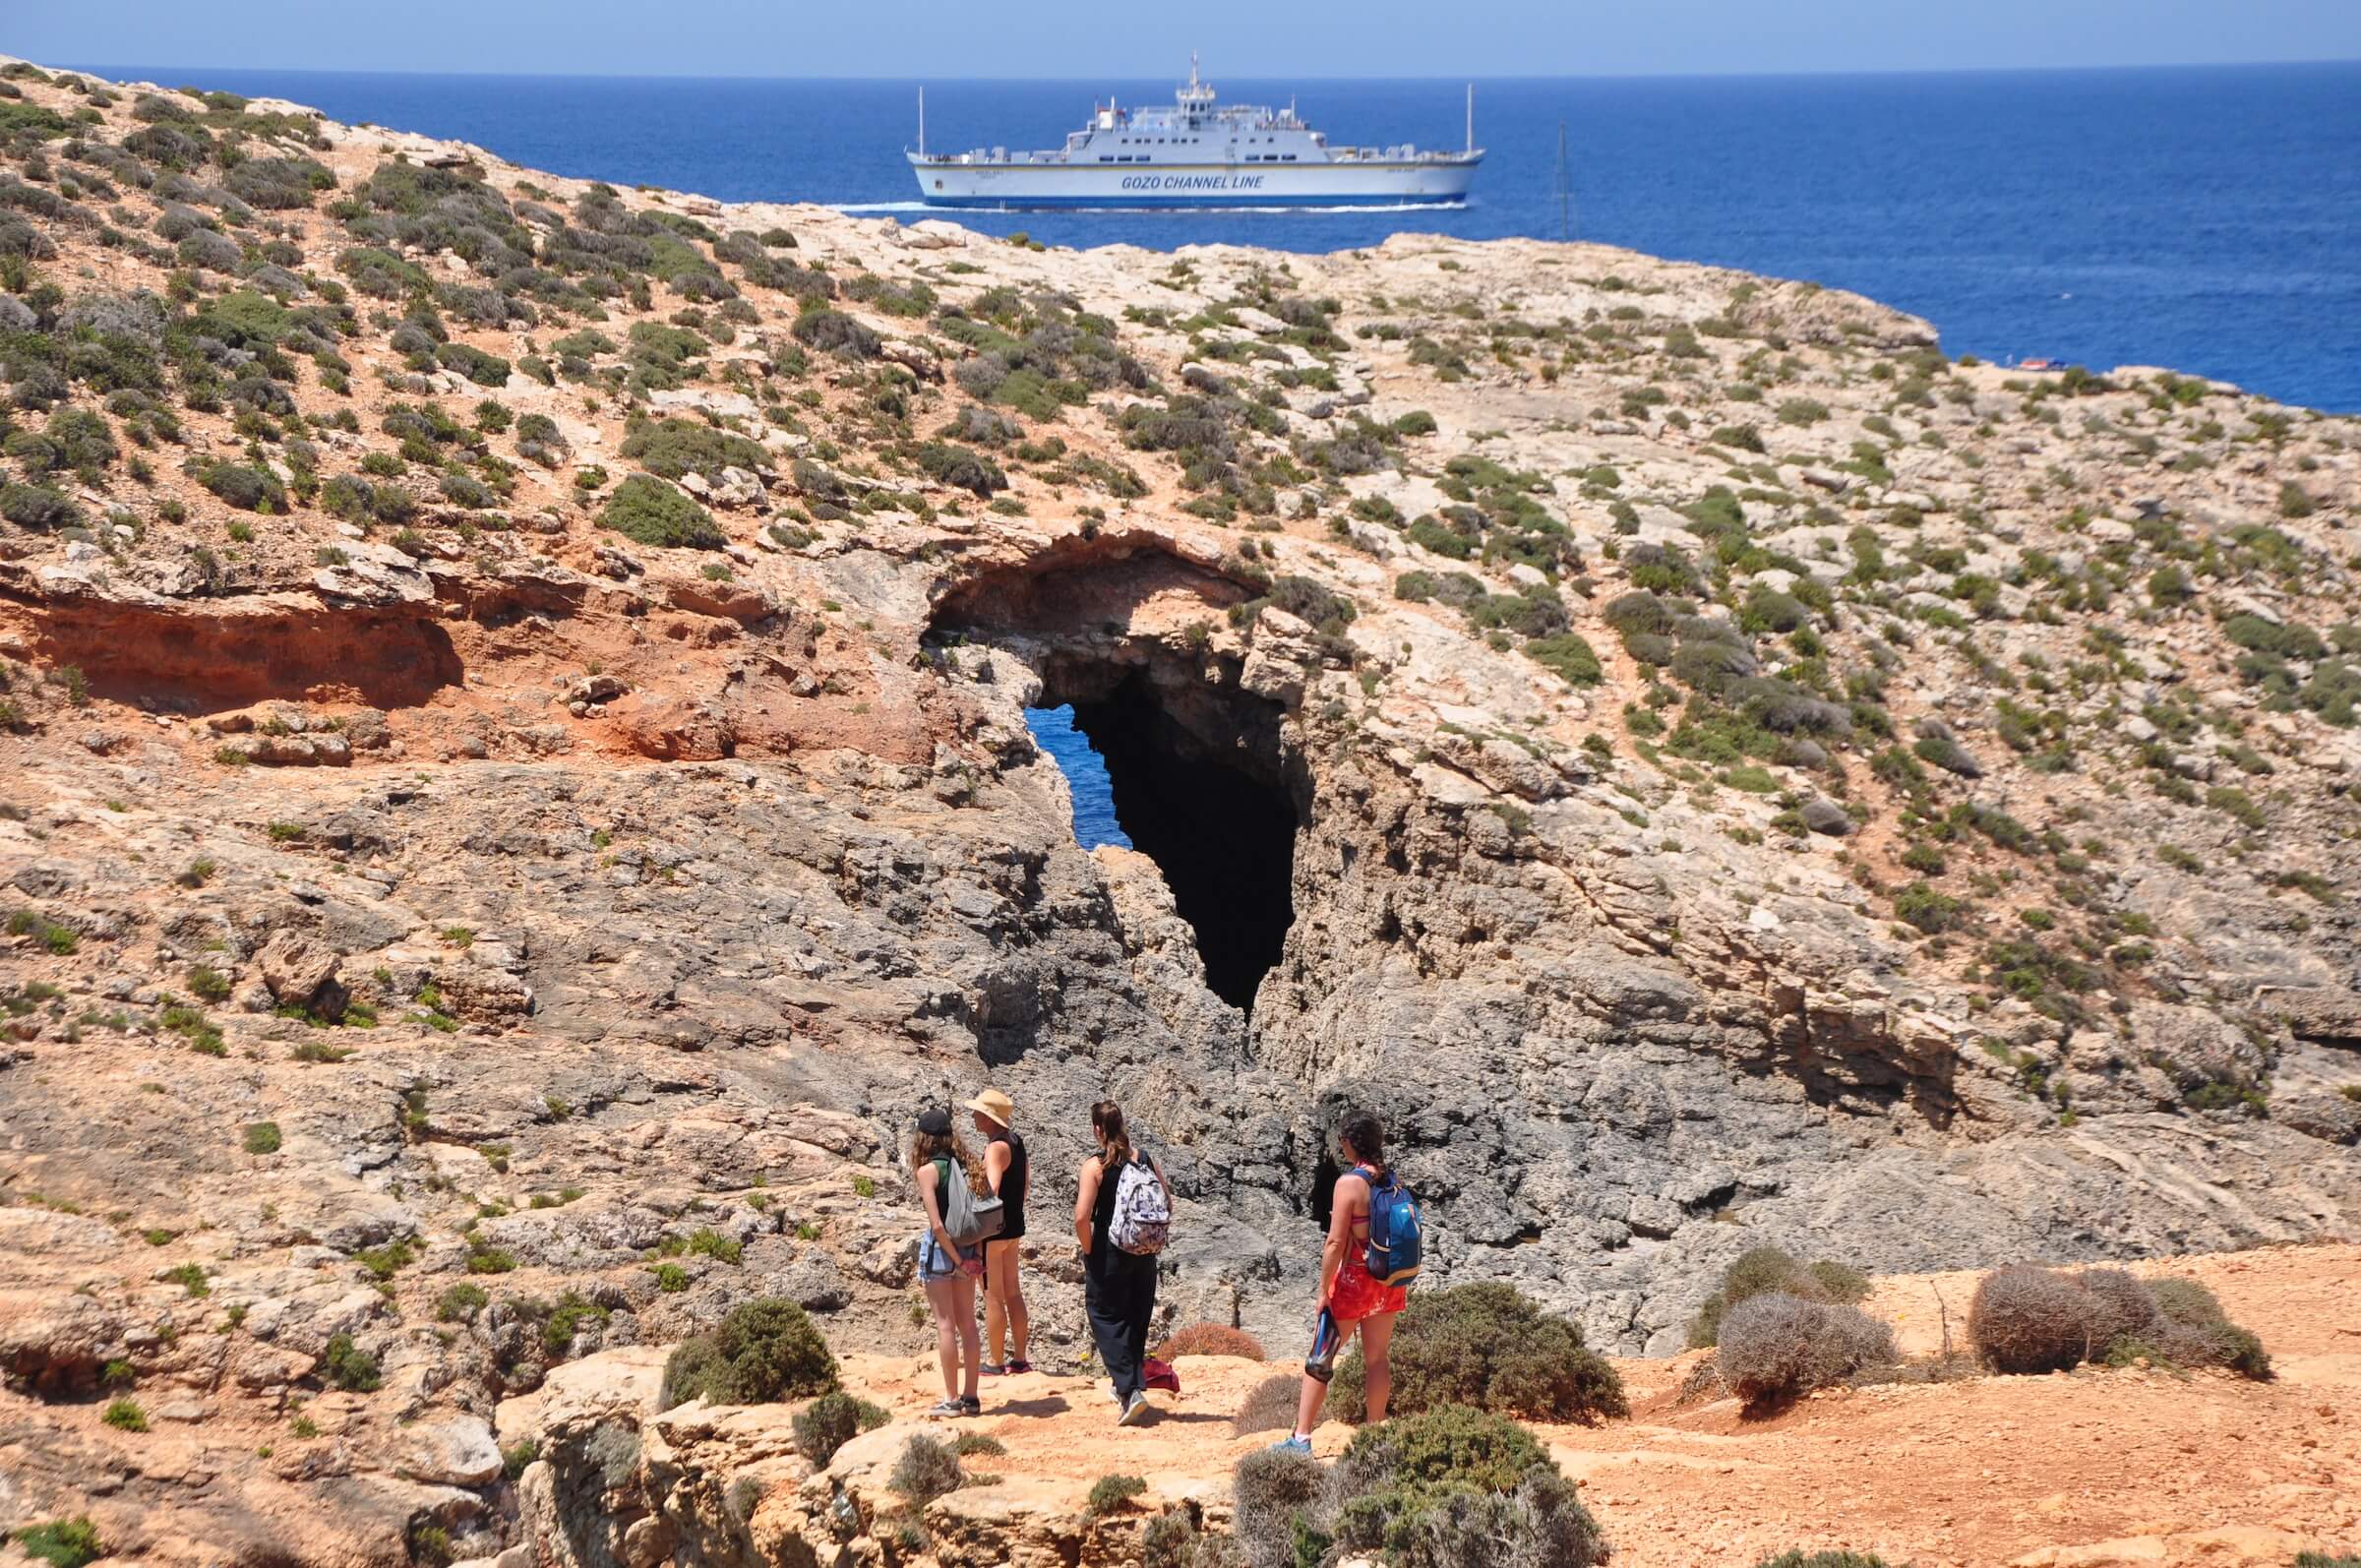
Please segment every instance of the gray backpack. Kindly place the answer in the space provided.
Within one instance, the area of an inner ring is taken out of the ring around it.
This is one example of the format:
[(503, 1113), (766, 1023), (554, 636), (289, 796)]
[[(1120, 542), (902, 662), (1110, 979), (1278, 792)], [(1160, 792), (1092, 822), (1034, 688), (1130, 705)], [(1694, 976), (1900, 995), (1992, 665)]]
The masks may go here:
[(977, 1196), (971, 1190), (964, 1174), (953, 1160), (938, 1158), (934, 1162), (938, 1172), (938, 1194), (944, 1228), (960, 1246), (975, 1244), (999, 1236), (1004, 1223), (1003, 1201), (996, 1195)]

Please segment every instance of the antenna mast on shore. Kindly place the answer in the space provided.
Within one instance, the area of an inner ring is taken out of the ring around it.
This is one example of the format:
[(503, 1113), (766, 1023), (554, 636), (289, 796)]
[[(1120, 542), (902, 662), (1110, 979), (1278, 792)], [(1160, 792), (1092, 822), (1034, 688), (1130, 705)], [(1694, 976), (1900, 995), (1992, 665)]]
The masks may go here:
[(1562, 119), (1558, 127), (1557, 164), (1556, 171), (1558, 200), (1560, 211), (1561, 242), (1570, 241), (1571, 233), (1570, 212), (1570, 185), (1565, 123)]

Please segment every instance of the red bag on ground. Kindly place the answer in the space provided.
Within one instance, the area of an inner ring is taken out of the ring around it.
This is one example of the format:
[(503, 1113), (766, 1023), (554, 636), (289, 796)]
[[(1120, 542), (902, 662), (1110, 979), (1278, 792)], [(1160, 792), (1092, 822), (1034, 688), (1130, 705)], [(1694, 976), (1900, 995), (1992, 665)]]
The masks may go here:
[(1180, 1384), (1176, 1370), (1170, 1363), (1153, 1357), (1144, 1357), (1142, 1368), (1145, 1387), (1166, 1391), (1177, 1395), (1180, 1393)]

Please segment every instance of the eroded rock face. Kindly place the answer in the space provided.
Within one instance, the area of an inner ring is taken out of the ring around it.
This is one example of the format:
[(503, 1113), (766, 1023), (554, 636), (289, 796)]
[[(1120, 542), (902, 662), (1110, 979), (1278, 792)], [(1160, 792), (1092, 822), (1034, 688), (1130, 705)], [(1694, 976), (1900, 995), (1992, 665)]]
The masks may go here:
[[(822, 211), (602, 191), (419, 137), (205, 111), (320, 165), (356, 206), (204, 210), (289, 262), (166, 302), (168, 264), (29, 197), (54, 282), (0, 315), (81, 366), (97, 323), (134, 361), (180, 310), (203, 361), (153, 365), (166, 409), (10, 359), (12, 401), (83, 454), (0, 522), (0, 1373), (28, 1509), (95, 1515), (119, 1552), (208, 1562), (272, 1545), (353, 1563), (533, 1549), (598, 1567), (836, 1554), (876, 1525), (752, 1417), (725, 1435), (768, 1465), (758, 1498), (714, 1489), (715, 1416), (649, 1412), (660, 1349), (765, 1295), (807, 1305), (840, 1350), (919, 1353), (905, 1134), (918, 1108), (1005, 1088), (1035, 1156), (1035, 1358), (1070, 1369), (1086, 1347), (1060, 1217), (1098, 1098), (1124, 1102), (1181, 1196), (1162, 1321), (1234, 1321), (1299, 1343), (1337, 1113), (1375, 1107), (1431, 1222), (1431, 1279), (1512, 1281), (1614, 1351), (1665, 1350), (1723, 1262), (1764, 1241), (1886, 1269), (2191, 1250), (2333, 1233), (2361, 1216), (2354, 928), (2353, 426), (2153, 372), (2033, 382), (1934, 354), (1927, 326), (1851, 296), (1590, 248), (1415, 238), (1334, 258), (1038, 252)], [(1139, 851), (1083, 853), (1024, 709), (1067, 703), (1106, 755)], [(70, 158), (178, 241), (202, 194), (103, 173), (141, 125), (124, 90)], [(939, 1503), (942, 1550), (983, 1562), (1016, 1538), (983, 1495)], [(1026, 1551), (1121, 1555), (1127, 1541), (1059, 1506)], [(124, 455), (163, 411), (192, 470), (136, 479)], [(133, 1386), (162, 1428), (140, 1447), (96, 1418), (98, 1389)], [(79, 88), (23, 78), (30, 108), (81, 114)], [(378, 310), (429, 289), (441, 335)], [(416, 215), (465, 211), (463, 246)]]

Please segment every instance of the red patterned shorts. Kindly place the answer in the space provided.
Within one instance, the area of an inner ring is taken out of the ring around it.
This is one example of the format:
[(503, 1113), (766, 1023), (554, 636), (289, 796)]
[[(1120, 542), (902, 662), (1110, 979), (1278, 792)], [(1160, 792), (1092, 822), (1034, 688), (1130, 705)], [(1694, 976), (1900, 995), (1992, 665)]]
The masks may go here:
[(1329, 1308), (1340, 1325), (1370, 1317), (1401, 1312), (1407, 1304), (1407, 1286), (1382, 1286), (1367, 1272), (1364, 1261), (1354, 1254), (1341, 1266), (1333, 1290)]

